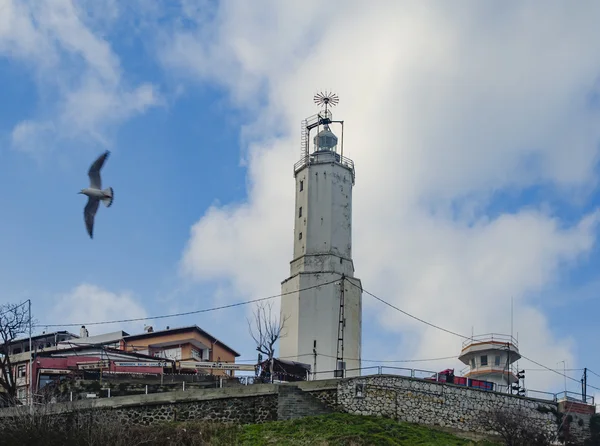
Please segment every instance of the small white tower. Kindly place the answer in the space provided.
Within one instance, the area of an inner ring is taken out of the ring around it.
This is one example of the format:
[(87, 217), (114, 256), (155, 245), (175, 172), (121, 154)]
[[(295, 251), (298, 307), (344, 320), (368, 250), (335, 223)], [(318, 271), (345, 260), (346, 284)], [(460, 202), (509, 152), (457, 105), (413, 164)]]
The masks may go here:
[[(360, 280), (354, 277), (354, 269), (351, 252), (352, 188), (356, 179), (353, 161), (343, 156), (343, 121), (333, 121), (329, 106), (337, 105), (337, 96), (328, 93), (315, 96), (315, 103), (324, 106), (324, 111), (302, 122), (301, 159), (294, 165), (294, 175), (296, 180), (293, 260), (290, 265), (290, 277), (282, 283), (281, 319), (286, 319), (280, 342), (280, 357), (311, 365), (313, 379), (360, 375), (361, 338), (362, 288)], [(331, 130), (330, 124), (341, 124), (342, 141), (338, 147), (338, 137)], [(309, 147), (311, 129), (316, 129), (313, 146)]]
[(473, 336), (463, 342), (462, 349), (459, 360), (469, 366), (469, 371), (464, 376), (474, 379), (478, 379), (492, 382), (498, 385), (500, 391), (507, 391), (512, 384), (519, 382), (512, 364), (521, 358), (518, 348), (518, 343), (511, 335), (496, 334), (492, 333), (487, 335)]

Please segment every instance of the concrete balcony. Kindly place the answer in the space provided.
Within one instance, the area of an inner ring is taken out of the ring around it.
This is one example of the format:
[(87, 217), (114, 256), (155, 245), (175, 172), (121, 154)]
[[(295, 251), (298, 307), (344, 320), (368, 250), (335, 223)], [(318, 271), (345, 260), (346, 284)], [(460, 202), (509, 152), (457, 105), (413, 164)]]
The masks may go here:
[(512, 336), (494, 333), (481, 335), (473, 336), (463, 342), (461, 352), (458, 359), (469, 366), (470, 359), (480, 354), (485, 354), (492, 355), (498, 352), (504, 352), (502, 356), (509, 355), (510, 357), (509, 364), (513, 363), (521, 358), (518, 347), (518, 341)]
[(477, 379), (494, 382), (500, 384), (506, 384), (507, 378), (510, 384), (512, 384), (518, 381), (516, 368), (509, 365), (507, 369), (506, 364), (504, 366), (488, 365), (490, 366), (482, 366), (474, 368), (468, 367), (462, 371), (463, 376), (473, 379)]

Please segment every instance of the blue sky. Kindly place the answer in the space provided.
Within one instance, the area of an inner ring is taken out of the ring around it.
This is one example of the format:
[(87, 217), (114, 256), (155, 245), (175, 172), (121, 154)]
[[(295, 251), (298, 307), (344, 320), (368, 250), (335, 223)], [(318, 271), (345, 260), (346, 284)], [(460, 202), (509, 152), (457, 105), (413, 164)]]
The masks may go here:
[[(299, 156), (299, 121), (316, 112), (311, 95), (322, 89), (334, 89), (342, 100), (334, 115), (346, 121), (345, 147), (357, 166), (353, 208), (355, 268), (366, 289), (421, 318), (462, 333), (510, 330), (510, 298), (514, 298), (516, 326), (524, 354), (553, 368), (565, 358), (570, 368), (588, 367), (600, 373), (596, 330), (598, 303), (598, 149), (600, 125), (597, 103), (600, 41), (596, 24), (600, 10), (592, 1), (564, 11), (559, 2), (544, 5), (545, 22), (531, 22), (537, 2), (505, 6), (502, 15), (489, 3), (451, 9), (442, 2), (385, 2), (381, 10), (364, 9), (366, 2), (306, 2), (302, 7), (263, 0), (251, 8), (243, 2), (133, 2), (126, 8), (115, 1), (38, 3), (0, 0), (0, 191), (0, 300), (15, 303), (31, 297), (35, 319), (47, 325), (142, 317), (211, 307), (276, 294), (287, 275), (292, 252), (293, 184), (292, 166)], [(457, 355), (461, 340), (422, 325), (364, 296), (364, 359), (400, 360)], [(251, 307), (153, 322), (156, 327), (198, 324), (249, 358), (256, 356), (245, 323)], [(106, 148), (112, 152), (103, 170), (104, 185), (115, 188), (114, 205), (98, 211), (94, 240), (88, 239), (83, 221), (85, 198), (76, 193), (87, 184), (87, 168)], [(562, 376), (531, 370), (530, 388), (561, 390)], [(141, 331), (143, 323), (89, 327), (92, 333), (122, 329)], [(433, 370), (460, 365), (455, 360), (412, 364)], [(323, 10), (330, 10), (329, 27), (320, 26)]]

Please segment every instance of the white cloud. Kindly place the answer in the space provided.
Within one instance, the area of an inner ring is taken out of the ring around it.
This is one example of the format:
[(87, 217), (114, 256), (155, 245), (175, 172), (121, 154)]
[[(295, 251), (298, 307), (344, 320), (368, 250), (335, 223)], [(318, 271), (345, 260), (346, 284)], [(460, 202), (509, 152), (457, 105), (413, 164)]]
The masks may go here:
[[(81, 324), (88, 322), (110, 321), (123, 319), (125, 314), (127, 319), (144, 318), (148, 316), (144, 307), (129, 292), (117, 293), (111, 292), (92, 284), (82, 283), (67, 293), (58, 296), (56, 303), (40, 323), (66, 324), (74, 323)], [(152, 325), (151, 321), (134, 322), (102, 325), (86, 325), (90, 335), (94, 335), (121, 330), (134, 334), (142, 331), (145, 324)], [(66, 328), (75, 333), (79, 335), (79, 326)], [(42, 318), (37, 316), (38, 320)]]
[[(598, 109), (590, 102), (599, 72), (600, 31), (596, 25), (600, 5), (588, 1), (565, 9), (560, 1), (546, 3), (542, 17), (533, 2), (498, 6), (487, 3), (459, 5), (442, 2), (379, 2), (377, 8), (368, 8), (366, 2), (308, 2), (299, 9), (291, 4), (264, 0), (249, 6), (240, 0), (224, 3), (214, 23), (196, 30), (178, 29), (163, 49), (162, 60), (171, 71), (203, 81), (216, 81), (227, 87), (237, 105), (260, 111), (249, 132), (255, 141), (248, 149), (248, 201), (209, 209), (194, 226), (182, 260), (182, 272), (198, 281), (224, 281), (231, 284), (241, 298), (273, 293), (287, 275), (292, 247), (293, 201), (292, 166), (299, 156), (299, 122), (312, 113), (311, 96), (318, 88), (334, 88), (342, 100), (334, 116), (345, 121), (345, 154), (355, 160), (358, 180), (353, 194), (355, 272), (366, 288), (411, 313), (464, 334), (510, 330), (510, 300), (513, 296), (522, 353), (551, 366), (564, 359), (575, 364), (571, 339), (556, 339), (536, 297), (559, 282), (563, 270), (578, 263), (595, 244), (597, 215), (593, 213), (567, 228), (548, 203), (489, 218), (486, 211), (495, 192), (516, 193), (527, 186), (546, 185), (568, 200), (591, 189), (597, 181), (594, 171), (600, 137)], [(460, 339), (424, 326), (363, 296), (366, 313), (376, 315), (386, 333), (398, 336), (388, 359), (445, 356), (460, 351)], [(558, 384), (561, 378), (549, 373), (527, 384), (534, 389)]]
[[(41, 98), (40, 112), (34, 117), (25, 118), (13, 129), (11, 141), (14, 147), (34, 154), (49, 146), (47, 135), (51, 134), (61, 139), (73, 139), (108, 145), (107, 133), (112, 126), (161, 103), (155, 87), (147, 82), (138, 86), (129, 86), (124, 79), (118, 58), (112, 51), (109, 43), (86, 22), (94, 23), (94, 8), (87, 14), (81, 10), (70, 0), (59, 0), (51, 2), (0, 0), (0, 54), (21, 62), (33, 70)], [(114, 3), (107, 3), (102, 18), (113, 21), (117, 11)]]

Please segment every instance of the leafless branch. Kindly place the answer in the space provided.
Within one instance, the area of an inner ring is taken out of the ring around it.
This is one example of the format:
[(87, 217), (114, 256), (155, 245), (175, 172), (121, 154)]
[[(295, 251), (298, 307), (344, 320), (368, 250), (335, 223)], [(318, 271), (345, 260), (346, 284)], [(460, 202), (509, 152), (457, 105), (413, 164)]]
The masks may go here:
[(7, 394), (9, 400), (14, 401), (16, 394), (16, 382), (15, 371), (13, 370), (9, 348), (9, 344), (27, 331), (30, 321), (27, 307), (22, 304), (5, 304), (0, 306), (0, 386)]
[(547, 432), (542, 431), (539, 424), (530, 422), (530, 417), (520, 408), (503, 408), (497, 407), (482, 415), (479, 419), (480, 426), (486, 430), (493, 432), (500, 436), (506, 445), (511, 446), (543, 446), (550, 445), (550, 438)]
[(256, 344), (256, 350), (268, 357), (269, 361), (273, 360), (276, 342), (283, 336), (282, 331), (289, 316), (283, 318), (282, 320), (272, 315), (272, 303), (266, 303), (262, 302), (256, 305), (254, 312), (254, 319), (255, 331), (252, 326), (252, 322), (248, 319), (249, 332)]

